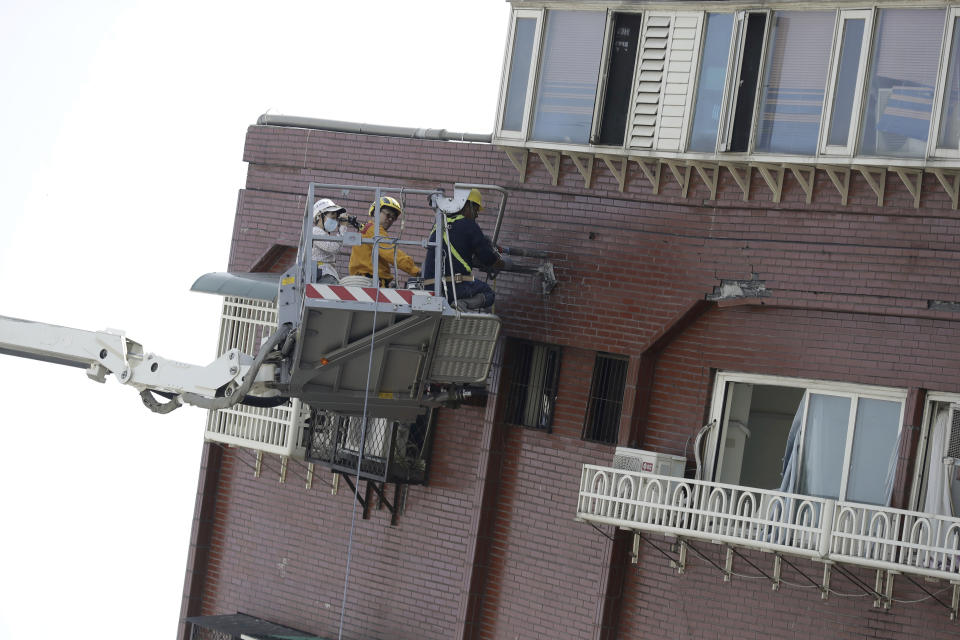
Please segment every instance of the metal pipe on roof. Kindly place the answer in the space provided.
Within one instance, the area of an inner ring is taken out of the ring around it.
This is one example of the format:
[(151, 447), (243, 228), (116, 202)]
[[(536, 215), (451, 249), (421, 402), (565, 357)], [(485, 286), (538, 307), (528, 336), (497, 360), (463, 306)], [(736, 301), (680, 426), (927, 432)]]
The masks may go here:
[(263, 114), (257, 119), (257, 125), (278, 126), (283, 126), (382, 136), (401, 137), (434, 140), (491, 143), (493, 134), (478, 134), (455, 132), (450, 132), (444, 129), (429, 129), (360, 123), (332, 120), (283, 115)]

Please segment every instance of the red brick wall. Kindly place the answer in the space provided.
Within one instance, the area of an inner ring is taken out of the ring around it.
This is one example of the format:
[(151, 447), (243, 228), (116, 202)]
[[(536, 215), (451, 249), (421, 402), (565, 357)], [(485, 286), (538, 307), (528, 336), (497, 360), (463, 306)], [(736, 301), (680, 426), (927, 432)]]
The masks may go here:
[[(895, 173), (887, 176), (885, 206), (880, 207), (864, 179), (854, 173), (846, 207), (824, 172), (817, 172), (812, 205), (791, 173), (785, 174), (782, 203), (773, 204), (766, 183), (754, 172), (748, 202), (726, 170), (721, 171), (716, 201), (693, 171), (687, 199), (665, 166), (657, 193), (633, 164), (623, 193), (600, 160), (589, 190), (569, 159), (564, 158), (557, 186), (534, 154), (523, 182), (503, 152), (490, 146), (387, 138), (287, 128), (251, 126), (244, 154), (250, 170), (238, 204), (230, 268), (249, 269), (278, 245), (296, 243), (308, 181), (431, 188), (463, 181), (498, 184), (511, 190), (500, 243), (549, 251), (560, 285), (547, 297), (531, 277), (503, 274), (497, 279), (498, 309), (506, 334), (564, 346), (553, 434), (500, 425), (484, 427), (481, 408), (444, 412), (437, 430), (429, 487), (411, 487), (399, 526), (391, 529), (386, 511), (357, 522), (345, 638), (596, 638), (612, 549), (606, 536), (572, 519), (582, 463), (609, 463), (613, 447), (580, 441), (594, 352), (605, 351), (632, 357), (622, 427), (649, 408), (644, 446), (665, 452), (682, 453), (687, 439), (702, 423), (714, 369), (960, 392), (957, 313), (927, 310), (929, 300), (960, 301), (955, 275), (960, 219), (932, 176), (926, 176), (919, 210)], [(319, 481), (308, 492), (297, 478), (278, 484), (278, 459), (266, 457), (274, 471), (253, 479), (250, 451), (225, 455), (214, 543), (204, 598), (204, 613), (246, 612), (327, 636), (336, 633), (352, 501), (345, 484), (335, 497)], [(771, 592), (768, 582), (739, 579), (727, 585), (707, 563), (692, 559), (689, 574), (676, 578), (656, 553), (645, 548), (639, 567), (628, 571), (622, 603), (621, 637), (750, 637), (747, 628), (764, 637), (917, 637), (928, 628), (943, 636), (955, 627), (936, 603), (896, 604), (890, 613), (876, 612), (865, 598), (832, 598), (826, 604), (808, 590)], [(711, 308), (669, 344), (657, 362), (650, 407), (632, 406), (639, 356), (651, 339), (724, 279), (746, 280), (755, 277), (770, 290), (763, 307)], [(432, 223), (421, 196), (409, 196), (404, 238), (423, 237)], [(355, 214), (366, 214), (368, 194), (329, 194)], [(912, 586), (900, 579), (894, 597), (918, 600)], [(489, 209), (479, 222), (490, 233), (495, 222)]]
[[(822, 601), (819, 589), (808, 580), (821, 584), (823, 564), (796, 558), (788, 559), (802, 574), (785, 562), (782, 566), (782, 582), (779, 591), (772, 590), (773, 555), (750, 551), (742, 552), (747, 560), (734, 557), (732, 581), (724, 582), (722, 572), (692, 551), (688, 551), (686, 571), (680, 576), (662, 554), (646, 542), (640, 545), (640, 562), (628, 571), (624, 610), (619, 630), (621, 639), (675, 638), (764, 640), (856, 638), (872, 638), (888, 640), (943, 639), (957, 637), (958, 624), (949, 620), (947, 608), (930, 600), (921, 589), (901, 576), (895, 577), (894, 602), (889, 610), (873, 607), (873, 597), (834, 568), (831, 577), (831, 589), (837, 592)], [(725, 552), (721, 546), (704, 542), (695, 544), (697, 550), (720, 567), (724, 566)], [(854, 570), (853, 575), (871, 589), (874, 585), (874, 572)], [(667, 539), (653, 535), (649, 541), (676, 558)], [(920, 582), (930, 592), (942, 591), (943, 585), (925, 583)], [(948, 604), (950, 591), (936, 596)]]
[[(305, 490), (306, 464), (290, 461), (285, 484), (280, 482), (280, 459), (265, 454), (260, 478), (255, 478), (256, 452), (231, 448), (225, 453), (217, 504), (215, 531), (203, 609), (204, 616), (239, 611), (330, 637), (337, 637), (354, 500), (350, 487), (341, 480), (336, 496), (331, 494), (331, 475), (318, 466), (311, 490)], [(447, 415), (439, 422), (434, 441), (434, 459), (430, 487), (415, 487), (408, 493), (400, 527), (391, 527), (389, 511), (373, 509), (369, 520), (362, 520), (362, 508), (357, 504), (345, 622), (349, 638), (448, 639), (459, 628), (456, 613), (469, 561), (466, 554), (474, 505), (480, 409), (463, 409), (454, 423)]]

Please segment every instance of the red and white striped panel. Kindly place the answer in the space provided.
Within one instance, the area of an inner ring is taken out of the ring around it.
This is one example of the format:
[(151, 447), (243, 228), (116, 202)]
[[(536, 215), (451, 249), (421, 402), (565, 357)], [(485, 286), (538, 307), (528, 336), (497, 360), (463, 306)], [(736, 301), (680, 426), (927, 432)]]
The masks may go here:
[(366, 302), (376, 302), (410, 305), (415, 294), (413, 290), (351, 286), (310, 284), (305, 291), (308, 298), (316, 298), (326, 300), (336, 300)]

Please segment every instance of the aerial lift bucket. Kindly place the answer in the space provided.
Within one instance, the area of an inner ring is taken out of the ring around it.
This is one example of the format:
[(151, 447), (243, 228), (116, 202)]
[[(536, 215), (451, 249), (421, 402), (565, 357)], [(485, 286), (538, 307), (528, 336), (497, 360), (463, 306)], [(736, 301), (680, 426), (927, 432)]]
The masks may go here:
[[(439, 278), (432, 289), (398, 289), (363, 286), (318, 284), (311, 254), (313, 235), (312, 205), (322, 192), (370, 191), (375, 203), (374, 226), (380, 229), (380, 196), (392, 193), (426, 195), (434, 210), (435, 224), (441, 226), (446, 213), (460, 210), (471, 188), (493, 189), (502, 194), (497, 228), (507, 200), (504, 189), (486, 185), (455, 185), (454, 197), (446, 197), (443, 191), (310, 183), (296, 265), (280, 276), (274, 276), (279, 325), (289, 324), (292, 328), (277, 387), (283, 395), (308, 403), (312, 407), (345, 415), (362, 415), (410, 422), (431, 408), (455, 402), (484, 388), (500, 328), (500, 319), (490, 313), (464, 313), (452, 308), (443, 295)], [(263, 274), (208, 274), (196, 282), (193, 289), (226, 295), (268, 295), (270, 277)], [(367, 239), (350, 232), (341, 238), (325, 238), (348, 246), (372, 242), (374, 270), (378, 264), (377, 253), (381, 244), (425, 246), (422, 240)], [(441, 251), (435, 251), (435, 272), (441, 273)]]

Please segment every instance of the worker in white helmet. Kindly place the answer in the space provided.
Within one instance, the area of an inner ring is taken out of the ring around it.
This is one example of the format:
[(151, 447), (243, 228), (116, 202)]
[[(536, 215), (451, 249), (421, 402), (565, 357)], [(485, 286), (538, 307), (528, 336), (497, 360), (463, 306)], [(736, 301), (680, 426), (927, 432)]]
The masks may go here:
[[(319, 284), (337, 284), (340, 277), (335, 265), (341, 246), (341, 242), (317, 240), (317, 238), (336, 236), (342, 236), (351, 221), (351, 217), (346, 215), (346, 209), (338, 205), (329, 198), (323, 198), (316, 201), (313, 206), (314, 225), (313, 230), (312, 257), (316, 264), (317, 271), (316, 280)], [(356, 219), (353, 218), (352, 224), (356, 227)]]

